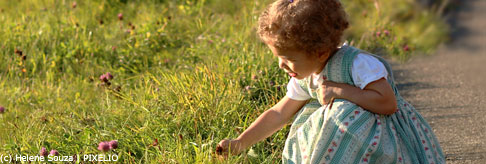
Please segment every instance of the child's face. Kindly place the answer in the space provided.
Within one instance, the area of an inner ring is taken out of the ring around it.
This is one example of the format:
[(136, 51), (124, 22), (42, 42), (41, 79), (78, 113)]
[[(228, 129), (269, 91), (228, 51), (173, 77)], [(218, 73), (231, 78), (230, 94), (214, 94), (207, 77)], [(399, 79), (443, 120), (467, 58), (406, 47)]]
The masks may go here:
[(279, 49), (270, 44), (267, 44), (275, 56), (277, 56), (279, 60), (279, 67), (289, 74), (289, 76), (294, 77), (298, 79), (302, 79), (309, 76), (313, 73), (317, 74), (321, 72), (325, 65), (328, 55), (308, 55), (305, 51), (289, 50), (285, 50)]

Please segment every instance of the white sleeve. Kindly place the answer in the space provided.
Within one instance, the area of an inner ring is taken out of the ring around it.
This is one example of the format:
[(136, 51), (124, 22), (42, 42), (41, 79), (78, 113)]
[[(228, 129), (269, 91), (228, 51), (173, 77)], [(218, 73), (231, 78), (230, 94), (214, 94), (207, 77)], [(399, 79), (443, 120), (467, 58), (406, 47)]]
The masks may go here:
[(361, 53), (356, 56), (356, 57), (353, 62), (352, 69), (352, 77), (356, 87), (363, 89), (370, 83), (380, 79), (384, 77), (386, 79), (387, 79), (388, 73), (384, 65), (376, 58), (370, 55), (369, 55)]
[(287, 91), (286, 96), (294, 100), (307, 100), (311, 98), (311, 96), (301, 88), (299, 84), (298, 84), (296, 79), (292, 77), (289, 82), (287, 86)]

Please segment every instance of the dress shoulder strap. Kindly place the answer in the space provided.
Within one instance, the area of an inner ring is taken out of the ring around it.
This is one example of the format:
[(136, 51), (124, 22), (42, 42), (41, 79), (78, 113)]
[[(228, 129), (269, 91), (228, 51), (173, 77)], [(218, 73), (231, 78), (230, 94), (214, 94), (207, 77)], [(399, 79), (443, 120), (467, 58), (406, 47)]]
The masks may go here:
[[(394, 91), (396, 97), (399, 97), (398, 89), (395, 85), (393, 73), (390, 64), (386, 60), (381, 57), (363, 50), (350, 46), (344, 45), (332, 56), (327, 63), (323, 71), (328, 80), (338, 83), (345, 83), (354, 86), (354, 82), (352, 76), (352, 70), (353, 62), (355, 58), (358, 54), (363, 53), (368, 54), (376, 58), (383, 63), (388, 73), (387, 81), (392, 87)], [(305, 91), (312, 95), (315, 93), (308, 92), (312, 90), (309, 86), (310, 79), (311, 78), (307, 77), (297, 81), (300, 87)]]
[[(330, 58), (326, 65), (324, 69), (323, 68), (324, 74), (328, 80), (339, 83), (346, 83), (352, 85), (354, 85), (351, 74), (351, 68), (354, 57), (359, 53), (359, 49), (344, 45)], [(310, 77), (305, 78), (297, 81), (297, 82), (302, 89), (308, 93), (310, 93), (311, 88), (309, 88)]]
[(340, 48), (340, 49), (329, 61), (324, 71), (326, 71), (326, 76), (328, 80), (339, 83), (344, 83), (352, 85), (354, 85), (354, 82), (352, 78), (352, 66), (354, 58), (360, 53), (359, 49), (349, 46), (345, 45)]

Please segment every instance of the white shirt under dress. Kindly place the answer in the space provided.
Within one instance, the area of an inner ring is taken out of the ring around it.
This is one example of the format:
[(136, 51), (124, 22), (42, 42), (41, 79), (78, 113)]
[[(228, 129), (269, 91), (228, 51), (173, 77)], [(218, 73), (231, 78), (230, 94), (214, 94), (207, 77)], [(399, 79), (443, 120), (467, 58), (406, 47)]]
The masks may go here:
[[(363, 89), (370, 83), (383, 78), (387, 78), (388, 73), (384, 65), (376, 58), (368, 54), (360, 53), (354, 58), (352, 65), (352, 79), (356, 87)], [(287, 91), (286, 96), (294, 100), (307, 100), (311, 98), (310, 94), (304, 91), (297, 82), (296, 78), (292, 77), (289, 82), (287, 86)], [(318, 85), (322, 84), (324, 80), (323, 79), (324, 71), (321, 71), (321, 73), (317, 75), (313, 74), (311, 75), (313, 80), (311, 88), (318, 88)]]

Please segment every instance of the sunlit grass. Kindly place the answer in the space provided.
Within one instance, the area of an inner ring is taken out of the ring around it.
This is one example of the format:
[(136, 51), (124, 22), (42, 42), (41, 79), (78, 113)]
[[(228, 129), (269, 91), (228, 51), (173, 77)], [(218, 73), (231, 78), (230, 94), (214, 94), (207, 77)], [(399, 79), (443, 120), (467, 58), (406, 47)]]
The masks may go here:
[[(250, 125), (255, 118), (285, 95), (285, 89), (288, 78), (278, 67), (270, 52), (255, 34), (256, 22), (261, 11), (271, 1), (229, 1), (215, 0), (189, 1), (159, 0), (113, 1), (97, 0), (76, 2), (67, 0), (17, 1), (0, 1), (0, 105), (7, 109), (0, 117), (0, 154), (22, 154), (37, 155), (42, 147), (57, 149), (62, 156), (102, 153), (96, 149), (100, 141), (119, 140), (119, 148), (107, 153), (118, 154), (123, 163), (167, 162), (172, 163), (239, 163), (274, 163), (279, 162), (288, 127), (254, 146), (242, 155), (230, 157), (228, 161), (221, 161), (214, 154), (215, 145), (222, 139), (235, 137)], [(431, 53), (444, 39), (448, 29), (433, 12), (417, 8), (407, 0), (379, 1), (379, 13), (372, 0), (344, 0), (352, 25), (344, 38), (355, 46), (390, 57), (405, 60), (414, 54)], [(99, 76), (107, 72), (114, 75), (109, 85), (99, 80)], [(118, 16), (120, 12), (124, 16), (121, 21)]]

